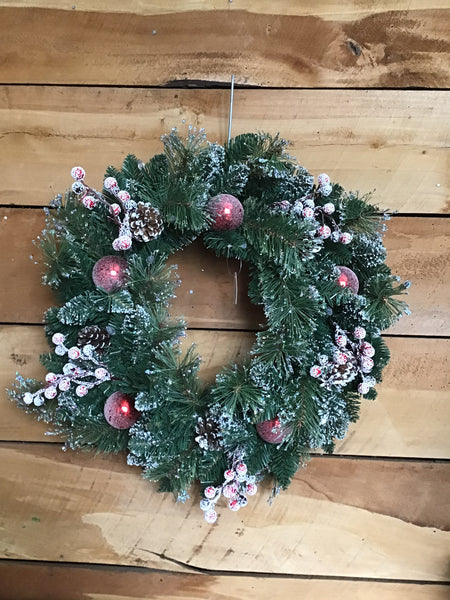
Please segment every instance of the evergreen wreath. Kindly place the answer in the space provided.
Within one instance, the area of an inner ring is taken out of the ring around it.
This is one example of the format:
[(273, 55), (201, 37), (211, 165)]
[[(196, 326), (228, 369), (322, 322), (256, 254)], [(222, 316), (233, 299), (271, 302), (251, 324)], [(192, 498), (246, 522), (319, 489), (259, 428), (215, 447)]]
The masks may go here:
[[(264, 133), (239, 135), (224, 146), (207, 142), (204, 132), (192, 129), (184, 142), (175, 130), (163, 137), (164, 151), (145, 164), (132, 155), (127, 156), (120, 171), (109, 166), (101, 194), (87, 184), (82, 167), (72, 168), (73, 185), (64, 198), (57, 196), (46, 211), (46, 228), (38, 241), (47, 260), (44, 282), (55, 290), (60, 306), (50, 308), (45, 315), (45, 332), (56, 348), (40, 358), (48, 372), (44, 384), (19, 376), (10, 394), (20, 407), (53, 424), (55, 432), (65, 434), (68, 448), (116, 452), (128, 449), (128, 464), (142, 466), (144, 478), (159, 482), (160, 491), (171, 491), (183, 502), (193, 481), (200, 480), (204, 496), (200, 504), (208, 523), (217, 520), (216, 503), (223, 494), (231, 510), (239, 510), (256, 491), (258, 481), (269, 475), (273, 481), (273, 495), (288, 485), (313, 448), (332, 453), (336, 439), (343, 439), (350, 423), (357, 420), (361, 396), (371, 400), (390, 355), (380, 333), (408, 311), (405, 302), (394, 297), (405, 292), (411, 282), (400, 283), (387, 266), (382, 236), (388, 216), (357, 193), (348, 193), (322, 173), (317, 181), (286, 152), (288, 141)], [(222, 367), (213, 385), (204, 385), (198, 377), (200, 358), (193, 345), (182, 355), (179, 342), (186, 333), (186, 322), (169, 317), (169, 305), (178, 283), (169, 256), (199, 237), (216, 255), (239, 259), (250, 264), (249, 296), (252, 302), (263, 307), (267, 322), (243, 364)]]

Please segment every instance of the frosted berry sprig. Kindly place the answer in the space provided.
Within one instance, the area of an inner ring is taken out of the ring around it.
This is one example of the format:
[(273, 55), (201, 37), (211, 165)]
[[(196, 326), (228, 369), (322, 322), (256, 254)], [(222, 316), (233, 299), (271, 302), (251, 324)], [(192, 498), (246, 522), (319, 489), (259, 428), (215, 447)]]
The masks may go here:
[(325, 173), (318, 175), (318, 186), (315, 193), (313, 192), (301, 198), (296, 200), (292, 203), (286, 200), (277, 202), (272, 205), (272, 211), (275, 213), (290, 214), (298, 218), (300, 218), (317, 221), (318, 226), (316, 231), (318, 238), (325, 239), (329, 238), (334, 242), (339, 242), (345, 245), (352, 243), (353, 235), (349, 232), (343, 232), (332, 216), (336, 211), (336, 207), (331, 201), (323, 205), (316, 205), (315, 199), (318, 195), (324, 197), (329, 196), (332, 191), (332, 187), (330, 183), (330, 177)]
[(256, 477), (248, 474), (247, 466), (243, 461), (241, 456), (233, 460), (232, 467), (228, 469), (224, 472), (224, 482), (218, 486), (209, 486), (204, 489), (204, 497), (200, 502), (200, 507), (204, 512), (204, 517), (207, 522), (211, 524), (215, 523), (217, 519), (216, 505), (222, 494), (228, 501), (228, 506), (230, 510), (237, 511), (241, 508), (246, 506), (248, 502), (247, 497), (255, 495), (257, 491)]
[(319, 364), (311, 367), (310, 375), (322, 382), (321, 386), (329, 388), (334, 385), (339, 387), (343, 387), (358, 377), (362, 380), (358, 385), (358, 392), (364, 396), (376, 383), (375, 378), (368, 375), (372, 370), (374, 366), (373, 358), (375, 354), (375, 348), (365, 340), (366, 332), (362, 326), (357, 326), (353, 332), (354, 342), (349, 338), (348, 334), (336, 326), (335, 347), (332, 357), (324, 355), (319, 357)]
[(123, 209), (125, 210), (136, 207), (136, 203), (132, 201), (128, 192), (120, 189), (115, 178), (109, 177), (104, 180), (103, 186), (117, 198), (121, 205), (115, 203), (111, 204), (104, 196), (86, 184), (84, 180), (85, 176), (85, 170), (81, 167), (73, 167), (71, 171), (71, 176), (76, 180), (72, 186), (72, 191), (79, 197), (82, 204), (89, 210), (93, 210), (98, 203), (103, 204), (107, 209), (111, 219), (119, 226), (119, 235), (112, 243), (113, 247), (116, 251), (127, 250), (132, 246), (132, 239), (129, 224), (129, 218), (126, 211), (123, 221), (119, 216)]
[(330, 195), (332, 191), (331, 181), (329, 176), (325, 173), (320, 173), (322, 174), (318, 175), (317, 182), (318, 180), (318, 186), (317, 190), (320, 195), (324, 197), (326, 197)]
[[(129, 221), (129, 211), (135, 209), (137, 205), (135, 201), (131, 199), (129, 192), (125, 190), (121, 190), (116, 179), (112, 177), (107, 177), (103, 183), (103, 187), (116, 197), (119, 203), (110, 204), (110, 210), (117, 220), (119, 224), (119, 236), (111, 243), (115, 251), (126, 250), (132, 247), (132, 236)], [(123, 210), (123, 214), (122, 220), (119, 216)]]
[(94, 355), (94, 348), (91, 344), (83, 347), (73, 346), (68, 348), (64, 345), (65, 337), (62, 333), (55, 333), (51, 339), (55, 345), (55, 353), (60, 356), (67, 354), (69, 360), (63, 367), (63, 373), (57, 374), (51, 372), (47, 373), (45, 380), (48, 385), (32, 393), (27, 391), (23, 396), (23, 400), (26, 405), (33, 404), (38, 407), (42, 406), (46, 399), (52, 399), (56, 397), (59, 391), (68, 391), (73, 384), (76, 384), (75, 394), (79, 397), (83, 397), (94, 387), (106, 381), (110, 380), (110, 374), (105, 365), (97, 360)]
[(130, 250), (133, 238), (139, 241), (149, 241), (158, 237), (164, 228), (159, 211), (148, 203), (134, 201), (127, 190), (121, 190), (117, 180), (113, 177), (106, 177), (102, 187), (116, 198), (117, 202), (111, 203), (101, 194), (94, 189), (87, 186), (84, 180), (86, 171), (81, 167), (73, 167), (71, 174), (75, 181), (72, 187), (73, 192), (80, 197), (82, 204), (90, 211), (99, 203), (103, 204), (107, 209), (111, 220), (117, 224), (119, 228), (118, 237), (112, 241), (113, 250), (120, 251)]
[(100, 202), (109, 206), (109, 203), (95, 190), (87, 185), (85, 181), (86, 173), (83, 167), (76, 166), (71, 169), (71, 177), (75, 180), (71, 188), (75, 195), (78, 196), (83, 205), (88, 209), (91, 210)]
[[(124, 190), (120, 190), (117, 181), (112, 177), (107, 177), (104, 182), (104, 188), (106, 189), (117, 198), (120, 204), (112, 204), (114, 213), (120, 224), (119, 235), (112, 243), (114, 250), (125, 250), (130, 249), (133, 237), (136, 241), (143, 242), (148, 242), (158, 237), (164, 229), (163, 221), (159, 210), (147, 202), (140, 201), (136, 202), (132, 199), (128, 191)], [(122, 207), (124, 215), (121, 221), (119, 215)]]
[[(354, 236), (349, 232), (343, 232), (339, 226), (331, 215), (335, 213), (336, 207), (332, 202), (328, 202), (322, 206), (317, 207), (316, 211), (322, 219), (322, 225), (318, 228), (317, 233), (321, 238), (325, 239), (329, 238), (334, 242), (339, 242), (345, 245), (350, 244)], [(316, 193), (322, 197), (326, 197), (330, 195), (332, 191), (332, 187), (329, 176), (325, 173), (321, 173), (317, 178), (318, 182)], [(324, 223), (327, 218), (328, 225)]]

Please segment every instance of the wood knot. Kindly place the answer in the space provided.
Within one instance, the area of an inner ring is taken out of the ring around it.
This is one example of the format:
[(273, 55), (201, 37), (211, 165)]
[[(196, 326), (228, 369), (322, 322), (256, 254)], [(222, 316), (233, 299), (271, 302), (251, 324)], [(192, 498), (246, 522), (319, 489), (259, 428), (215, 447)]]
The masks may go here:
[(351, 40), (347, 40), (347, 42), (346, 42), (352, 53), (356, 56), (360, 56), (362, 52), (362, 50), (360, 46), (355, 42)]

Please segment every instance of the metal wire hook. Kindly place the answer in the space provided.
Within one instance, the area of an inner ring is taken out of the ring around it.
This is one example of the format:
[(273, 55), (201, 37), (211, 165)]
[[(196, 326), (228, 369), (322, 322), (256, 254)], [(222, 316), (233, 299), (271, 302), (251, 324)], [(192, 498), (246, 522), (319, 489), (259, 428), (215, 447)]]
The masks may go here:
[(230, 143), (231, 137), (232, 121), (233, 111), (234, 89), (235, 75), (234, 77), (234, 73), (231, 77), (230, 99), (229, 112), (228, 134), (228, 144)]

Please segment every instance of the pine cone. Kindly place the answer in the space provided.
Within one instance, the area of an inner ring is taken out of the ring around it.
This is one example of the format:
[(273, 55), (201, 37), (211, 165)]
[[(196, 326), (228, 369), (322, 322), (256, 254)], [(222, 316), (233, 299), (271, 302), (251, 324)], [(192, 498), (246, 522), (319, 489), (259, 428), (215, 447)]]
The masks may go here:
[(196, 433), (198, 434), (195, 440), (203, 450), (218, 450), (221, 445), (222, 437), (218, 423), (211, 418), (205, 418), (199, 417), (195, 429)]
[(149, 203), (138, 202), (136, 207), (129, 214), (129, 224), (132, 235), (137, 241), (147, 242), (156, 238), (161, 234), (164, 228), (162, 219), (158, 210), (150, 205)]
[(78, 346), (82, 347), (86, 345), (92, 345), (96, 350), (100, 351), (105, 349), (109, 345), (110, 341), (110, 335), (107, 330), (101, 328), (96, 325), (91, 326), (87, 326), (80, 330), (78, 334)]
[(328, 383), (332, 383), (335, 385), (345, 386), (356, 378), (359, 372), (356, 358), (353, 354), (349, 354), (348, 361), (344, 364), (336, 364), (332, 365), (328, 375)]

